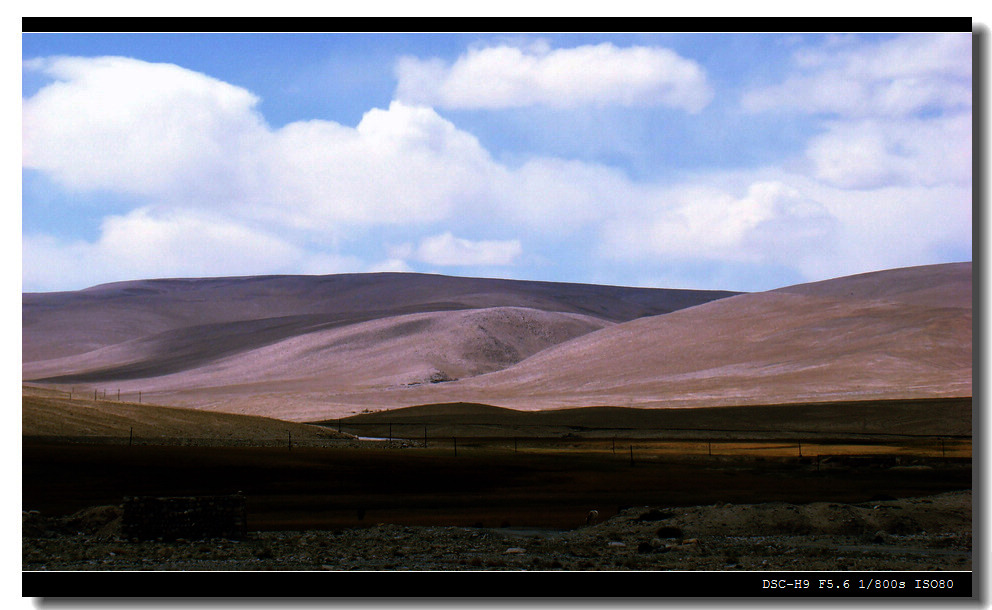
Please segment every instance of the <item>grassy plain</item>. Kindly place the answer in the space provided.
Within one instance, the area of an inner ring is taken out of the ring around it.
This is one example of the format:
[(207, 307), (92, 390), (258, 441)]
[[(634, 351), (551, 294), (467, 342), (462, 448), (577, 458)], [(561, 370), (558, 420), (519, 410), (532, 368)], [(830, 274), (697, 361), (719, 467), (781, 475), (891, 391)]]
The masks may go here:
[[(541, 527), (566, 529), (581, 526), (588, 511), (596, 508), (604, 519), (630, 506), (687, 506), (724, 503), (793, 502), (862, 502), (875, 499), (921, 496), (971, 488), (971, 453), (970, 398), (923, 404), (912, 401), (861, 407), (862, 420), (844, 416), (859, 404), (799, 406), (820, 416), (806, 419), (806, 429), (789, 428), (786, 408), (700, 410), (696, 419), (689, 410), (674, 411), (598, 408), (529, 413), (486, 406), (432, 405), (324, 422), (322, 426), (142, 405), (41, 396), (36, 392), (24, 398), (24, 431), (22, 447), (22, 508), (56, 516), (99, 505), (116, 505), (130, 495), (206, 495), (242, 492), (248, 497), (249, 527), (256, 530), (329, 529), (377, 524)], [(60, 421), (59, 429), (39, 430), (33, 420)], [(892, 422), (888, 432), (873, 431), (884, 416)], [(394, 439), (361, 442), (348, 434)], [(128, 431), (151, 430), (129, 443)], [(187, 435), (190, 429), (206, 430), (201, 437)], [(722, 414), (723, 428), (709, 424)]]

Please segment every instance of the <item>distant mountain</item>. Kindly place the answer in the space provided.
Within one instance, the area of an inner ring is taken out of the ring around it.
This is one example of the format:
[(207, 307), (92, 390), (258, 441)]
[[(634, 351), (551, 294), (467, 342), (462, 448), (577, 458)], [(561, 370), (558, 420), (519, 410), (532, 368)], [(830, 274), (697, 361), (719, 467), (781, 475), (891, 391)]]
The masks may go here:
[(462, 400), (478, 400), (480, 396), (500, 397), (502, 406), (538, 405), (546, 407), (591, 405), (682, 406), (750, 404), (874, 398), (972, 396), (972, 267), (970, 262), (881, 271), (728, 298), (661, 316), (648, 317), (613, 326), (548, 349), (508, 369), (468, 381), (458, 394)]
[(480, 403), (523, 410), (587, 406), (681, 407), (780, 404), (972, 396), (972, 264), (957, 263), (881, 271), (750, 294), (650, 289), (403, 274), (144, 281), (108, 285), (72, 293), (24, 295), (24, 378), (63, 386), (143, 392), (154, 402), (304, 421), (327, 419), (361, 412), (437, 403)]
[(23, 378), (27, 380), (80, 385), (113, 383), (117, 387), (155, 391), (252, 383), (292, 383), (312, 389), (361, 388), (447, 381), (505, 368), (547, 347), (615, 323), (668, 312), (738, 293), (719, 291), (670, 290), (397, 273), (318, 276), (282, 276), (134, 281), (103, 285), (76, 292), (23, 294)]

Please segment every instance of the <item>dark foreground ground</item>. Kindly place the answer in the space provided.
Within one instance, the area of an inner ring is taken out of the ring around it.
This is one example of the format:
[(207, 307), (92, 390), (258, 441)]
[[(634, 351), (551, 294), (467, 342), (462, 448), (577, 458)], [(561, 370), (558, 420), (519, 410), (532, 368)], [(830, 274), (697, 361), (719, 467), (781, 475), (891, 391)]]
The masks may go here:
[(126, 496), (183, 496), (243, 493), (248, 501), (248, 528), (257, 531), (362, 527), (380, 523), (477, 527), (528, 527), (570, 529), (584, 524), (588, 512), (596, 509), (603, 520), (630, 506), (688, 506), (721, 503), (787, 502), (801, 504), (820, 501), (854, 503), (882, 499), (923, 496), (971, 488), (971, 458), (895, 456), (792, 457), (692, 456), (651, 455), (638, 450), (632, 459), (628, 451), (588, 453), (557, 446), (553, 451), (440, 447), (426, 449), (386, 443), (351, 443), (335, 447), (220, 447), (63, 444), (25, 441), (22, 452), (22, 508), (61, 517), (92, 506), (119, 505)]
[(61, 520), (26, 513), (22, 563), (25, 570), (166, 570), (231, 571), (253, 570), (338, 571), (582, 570), (917, 571), (972, 570), (971, 492), (953, 492), (929, 497), (852, 504), (825, 502), (798, 505), (790, 503), (724, 504), (690, 507), (631, 507), (603, 522), (565, 531), (536, 528), (445, 527), (380, 524), (365, 528), (250, 533), (246, 539), (177, 540), (173, 542), (131, 541), (120, 537), (120, 507), (92, 508)]
[[(623, 452), (528, 451), (399, 447), (403, 444), (351, 443), (335, 447), (281, 448), (89, 445), (25, 441), (23, 449), (24, 570), (323, 570), (468, 570), (491, 569), (564, 570), (723, 570), (732, 569), (845, 570), (971, 570), (971, 458), (868, 456), (825, 457), (639, 456), (632, 462)], [(242, 491), (248, 499), (248, 535), (244, 540), (133, 541), (119, 535), (122, 498), (134, 495), (178, 496), (228, 494)], [(594, 523), (585, 523), (590, 509), (599, 511)]]

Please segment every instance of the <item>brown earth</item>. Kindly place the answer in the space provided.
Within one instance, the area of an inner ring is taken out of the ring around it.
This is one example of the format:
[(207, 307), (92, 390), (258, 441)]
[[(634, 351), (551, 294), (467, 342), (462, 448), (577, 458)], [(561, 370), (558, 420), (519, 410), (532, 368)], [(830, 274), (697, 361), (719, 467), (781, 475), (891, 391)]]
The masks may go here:
[(595, 405), (658, 407), (693, 407), (949, 396), (971, 396), (972, 371), (971, 264), (967, 263), (886, 271), (762, 293), (739, 295), (660, 316), (647, 317), (606, 328), (545, 350), (513, 367), (432, 390), (433, 403), (448, 397), (521, 409)]
[(129, 442), (167, 444), (209, 440), (225, 444), (244, 443), (262, 444), (271, 442), (286, 446), (289, 442), (310, 443), (350, 437), (327, 428), (255, 416), (249, 416), (118, 401), (114, 398), (95, 400), (90, 397), (72, 397), (49, 389), (24, 386), (22, 390), (22, 437), (70, 438), (122, 443)]
[(874, 400), (662, 409), (645, 409), (625, 407), (584, 407), (528, 411), (515, 410), (475, 403), (448, 403), (416, 406), (371, 412), (316, 422), (360, 436), (385, 437), (391, 429), (397, 437), (417, 439), (425, 427), (435, 436), (520, 437), (559, 437), (606, 438), (619, 436), (628, 438), (739, 439), (781, 438), (803, 439), (826, 438), (881, 440), (887, 437), (972, 437), (973, 401), (971, 397), (939, 398)]
[(395, 274), (132, 282), (52, 295), (24, 295), (24, 374), (29, 380), (40, 375), (61, 389), (142, 391), (154, 403), (311, 421), (418, 404), (472, 402), (529, 410), (585, 406), (684, 407), (775, 404), (971, 396), (972, 360), (971, 262), (882, 271), (753, 294), (704, 293)]
[[(319, 276), (265, 276), (216, 278), (143, 280), (107, 284), (73, 292), (25, 293), (22, 298), (23, 360), (25, 364), (80, 354), (135, 340), (181, 341), (210, 333), (220, 340), (197, 355), (199, 362), (261, 346), (307, 332), (406, 314), (501, 307), (520, 307), (540, 311), (578, 314), (612, 322), (618, 322), (672, 311), (736, 293), (724, 291), (674, 290), (495, 279), (455, 277), (409, 273), (372, 273)], [(156, 362), (154, 352), (148, 350), (149, 368), (167, 366)]]

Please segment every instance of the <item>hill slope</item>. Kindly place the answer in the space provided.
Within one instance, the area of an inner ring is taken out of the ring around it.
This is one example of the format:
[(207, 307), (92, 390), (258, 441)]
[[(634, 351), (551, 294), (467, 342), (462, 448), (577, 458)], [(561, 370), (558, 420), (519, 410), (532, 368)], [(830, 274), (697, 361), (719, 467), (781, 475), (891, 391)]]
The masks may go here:
[[(107, 343), (97, 350), (67, 357), (24, 362), (25, 377), (153, 393), (155, 402), (308, 421), (419, 404), (473, 402), (527, 410), (582, 406), (689, 407), (972, 396), (972, 311), (971, 262), (881, 271), (752, 294), (703, 293), (394, 274), (321, 278), (270, 278), (133, 283), (92, 289), (106, 296), (106, 311), (88, 294), (25, 298), (25, 353), (57, 353), (55, 336), (66, 320), (88, 320), (90, 329), (71, 334), (78, 346), (91, 338)], [(157, 320), (151, 332), (139, 335), (141, 320)], [(305, 294), (287, 288), (301, 283), (313, 291)], [(663, 315), (644, 315), (691, 304)]]
[(22, 436), (70, 438), (112, 437), (126, 443), (131, 437), (140, 442), (165, 439), (198, 439), (231, 443), (242, 442), (264, 443), (274, 441), (281, 444), (293, 439), (298, 443), (349, 437), (325, 428), (267, 418), (123, 402), (85, 399), (77, 395), (72, 399), (44, 389), (24, 386), (22, 400)]
[(508, 369), (465, 382), (463, 400), (473, 400), (477, 394), (503, 398), (502, 406), (567, 406), (589, 404), (660, 406), (775, 403), (820, 400), (971, 395), (972, 347), (971, 263), (962, 263), (885, 271), (729, 298), (666, 315), (643, 318), (598, 331), (540, 353)]
[[(668, 290), (395, 273), (322, 276), (278, 276), (134, 281), (103, 285), (74, 292), (23, 295), (22, 377), (28, 381), (103, 389), (111, 386), (125, 393), (184, 392), (226, 387), (241, 397), (276, 392), (364, 391), (375, 388), (452, 380), (505, 368), (545, 348), (618, 322), (663, 313), (737, 293), (717, 291)], [(178, 403), (207, 406), (210, 402), (196, 399)]]
[[(80, 355), (25, 365), (25, 371), (36, 380), (66, 384), (92, 384), (109, 383), (127, 393), (246, 384), (293, 384), (296, 390), (346, 389), (350, 390), (447, 381), (490, 372), (513, 364), (545, 348), (612, 324), (586, 315), (518, 308), (501, 307), (399, 315), (352, 323), (306, 324), (294, 319), (279, 325), (269, 320), (187, 328), (133, 340)], [(275, 335), (271, 343), (265, 333)]]

